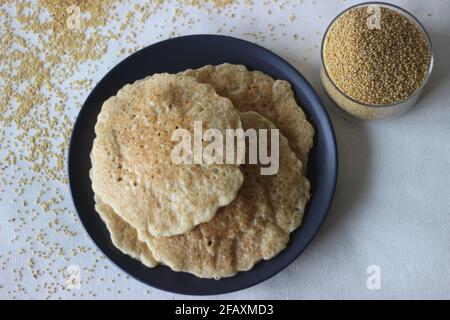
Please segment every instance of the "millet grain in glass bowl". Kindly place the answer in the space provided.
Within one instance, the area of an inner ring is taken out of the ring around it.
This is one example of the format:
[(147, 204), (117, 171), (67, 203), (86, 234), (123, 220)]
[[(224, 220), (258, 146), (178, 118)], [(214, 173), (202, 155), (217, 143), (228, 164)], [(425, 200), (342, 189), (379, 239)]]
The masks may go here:
[(404, 114), (413, 107), (429, 78), (433, 67), (433, 56), (430, 38), (419, 21), (406, 11), (396, 6), (378, 2), (372, 2), (354, 6), (344, 11), (331, 23), (326, 32), (322, 44), (322, 52), (321, 79), (327, 93), (340, 109), (356, 118), (369, 121), (392, 119)]

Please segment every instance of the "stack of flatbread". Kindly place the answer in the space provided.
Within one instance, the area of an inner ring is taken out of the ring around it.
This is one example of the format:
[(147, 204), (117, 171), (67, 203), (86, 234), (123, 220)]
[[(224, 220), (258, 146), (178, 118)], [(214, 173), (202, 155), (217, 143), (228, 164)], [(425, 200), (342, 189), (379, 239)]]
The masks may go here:
[[(310, 196), (310, 185), (306, 177), (308, 155), (313, 143), (314, 130), (297, 104), (289, 82), (273, 79), (260, 71), (250, 71), (241, 65), (224, 64), (217, 66), (208, 66), (195, 70), (187, 70), (178, 74), (157, 74), (125, 86), (103, 104), (95, 129), (96, 135), (91, 155), (92, 165), (91, 176), (97, 211), (108, 228), (114, 245), (120, 250), (150, 267), (165, 265), (176, 271), (192, 273), (199, 277), (216, 279), (233, 276), (238, 272), (250, 270), (258, 261), (272, 259), (288, 245), (290, 233), (301, 225), (306, 203)], [(279, 169), (275, 175), (261, 175), (261, 163), (254, 164), (224, 163), (176, 164), (171, 157), (175, 143), (172, 138), (174, 130), (182, 128), (194, 134), (194, 123), (200, 122), (203, 130), (216, 129), (225, 134), (227, 129), (267, 129), (279, 129)]]

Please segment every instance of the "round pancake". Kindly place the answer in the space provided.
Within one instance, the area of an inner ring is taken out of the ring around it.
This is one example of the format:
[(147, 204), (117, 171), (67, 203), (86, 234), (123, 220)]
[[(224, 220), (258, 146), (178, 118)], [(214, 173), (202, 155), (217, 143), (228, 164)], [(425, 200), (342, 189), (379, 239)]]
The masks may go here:
[[(261, 259), (271, 259), (285, 248), (289, 240), (289, 234), (300, 226), (306, 204), (309, 199), (309, 183), (302, 173), (302, 165), (294, 152), (290, 149), (287, 139), (279, 134), (279, 170), (276, 175), (266, 176), (260, 174), (260, 164), (247, 164), (240, 167), (245, 176), (245, 180), (235, 200), (227, 206), (220, 209), (211, 221), (199, 225), (191, 231), (185, 234), (171, 237), (152, 237), (149, 233), (138, 230), (138, 236), (140, 240), (145, 241), (157, 260), (169, 266), (175, 271), (189, 272), (203, 278), (219, 278), (232, 276), (238, 272), (249, 270)], [(250, 128), (259, 129), (275, 129), (275, 125), (256, 112), (241, 113), (241, 118), (244, 129)]]
[(173, 130), (178, 129), (186, 129), (193, 136), (194, 121), (202, 121), (203, 131), (210, 128), (222, 130), (241, 128), (241, 124), (239, 114), (229, 99), (219, 96), (210, 85), (198, 83), (194, 78), (165, 74), (157, 74), (124, 87), (104, 103), (95, 127), (96, 137), (94, 141), (91, 157), (92, 163), (92, 185), (94, 192), (124, 220), (135, 228), (147, 231), (156, 236), (170, 236), (184, 233), (201, 223), (211, 220), (219, 208), (228, 204), (235, 198), (243, 180), (243, 176), (237, 165), (174, 164), (171, 157), (172, 150), (180, 141), (171, 141)]
[(146, 266), (152, 268), (158, 265), (158, 263), (154, 258), (150, 250), (145, 243), (139, 240), (138, 237), (137, 230), (130, 225), (116, 214), (111, 207), (106, 204), (97, 196), (95, 198), (96, 203), (95, 208), (106, 225), (113, 243), (120, 251), (142, 262)]
[(314, 128), (307, 120), (303, 111), (298, 105), (295, 99), (294, 94), (289, 83), (283, 80), (275, 80), (269, 76), (259, 71), (249, 71), (244, 65), (234, 65), (226, 63), (221, 65), (215, 66), (209, 65), (195, 70), (189, 69), (181, 73), (181, 75), (194, 77), (200, 82), (212, 85), (216, 90), (219, 95), (229, 98), (240, 112), (254, 111), (259, 113), (274, 123), (275, 125), (288, 140), (290, 146), (297, 156), (302, 161), (304, 173), (307, 171), (308, 155), (313, 144), (314, 132)]

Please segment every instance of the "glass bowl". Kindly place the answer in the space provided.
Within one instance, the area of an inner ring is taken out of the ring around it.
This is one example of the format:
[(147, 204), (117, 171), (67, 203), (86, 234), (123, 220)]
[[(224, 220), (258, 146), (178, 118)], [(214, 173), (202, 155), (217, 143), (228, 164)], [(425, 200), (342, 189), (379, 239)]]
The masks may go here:
[[(411, 14), (405, 10), (397, 6), (381, 2), (367, 2), (350, 7), (339, 14), (329, 25), (323, 37), (321, 51), (321, 67), (320, 74), (322, 83), (327, 93), (337, 106), (346, 113), (358, 119), (372, 121), (392, 119), (396, 118), (404, 114), (414, 106), (428, 81), (432, 72), (434, 62), (434, 58), (431, 41), (429, 36), (422, 24)], [(400, 13), (411, 21), (418, 29), (422, 34), (427, 44), (430, 56), (428, 72), (422, 83), (414, 92), (414, 93), (402, 101), (387, 105), (373, 105), (360, 102), (352, 98), (339, 89), (337, 85), (332, 81), (326, 69), (324, 58), (324, 45), (329, 31), (335, 22), (345, 13), (356, 8), (369, 6), (372, 5), (378, 6), (390, 9)]]

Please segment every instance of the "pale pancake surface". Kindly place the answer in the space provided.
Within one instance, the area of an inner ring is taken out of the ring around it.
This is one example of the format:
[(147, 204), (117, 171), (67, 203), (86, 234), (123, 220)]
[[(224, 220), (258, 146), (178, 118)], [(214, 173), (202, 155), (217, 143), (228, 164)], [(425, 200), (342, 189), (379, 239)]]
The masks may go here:
[(92, 165), (92, 184), (94, 192), (124, 220), (136, 229), (145, 230), (156, 236), (170, 236), (184, 233), (201, 223), (211, 220), (219, 208), (228, 204), (235, 198), (243, 180), (243, 176), (237, 165), (174, 164), (171, 157), (172, 151), (179, 141), (171, 141), (173, 131), (177, 129), (185, 129), (193, 136), (194, 121), (202, 121), (203, 131), (212, 128), (220, 130), (242, 128), (239, 114), (229, 99), (219, 96), (210, 85), (198, 83), (194, 78), (164, 74), (157, 74), (124, 87), (119, 92), (104, 103), (95, 127), (96, 137), (91, 155)]
[(282, 80), (275, 80), (262, 72), (258, 71), (249, 71), (244, 65), (235, 65), (226, 63), (216, 66), (209, 65), (195, 70), (189, 69), (179, 74), (186, 76), (191, 76), (196, 78), (199, 82), (209, 84), (214, 87), (218, 94), (228, 98), (233, 101), (234, 106), (241, 112), (254, 111), (259, 113), (274, 123), (275, 125), (288, 140), (290, 146), (297, 156), (302, 161), (304, 173), (307, 171), (308, 156), (309, 152), (313, 145), (314, 132), (314, 128), (307, 120), (304, 112), (298, 105), (289, 82)]
[(152, 268), (158, 265), (158, 263), (154, 258), (150, 250), (145, 243), (139, 240), (138, 237), (137, 230), (131, 226), (118, 215), (114, 212), (112, 208), (103, 202), (97, 195), (95, 198), (96, 203), (95, 208), (106, 225), (113, 243), (120, 251), (143, 263), (146, 266)]
[[(227, 206), (220, 209), (216, 215), (211, 221), (199, 225), (191, 231), (181, 235), (170, 237), (152, 237), (149, 233), (138, 230), (139, 239), (146, 242), (157, 260), (169, 266), (175, 271), (189, 272), (203, 278), (219, 278), (232, 276), (238, 272), (250, 270), (261, 259), (271, 259), (285, 248), (289, 240), (289, 234), (300, 226), (306, 204), (309, 199), (309, 182), (302, 173), (302, 165), (294, 152), (290, 149), (287, 139), (280, 134), (279, 145), (279, 170), (276, 175), (268, 176), (260, 175), (260, 165), (242, 165), (241, 169), (245, 176), (244, 182), (235, 200)], [(250, 128), (259, 129), (275, 129), (275, 125), (256, 112), (241, 113), (241, 118), (244, 129)]]

